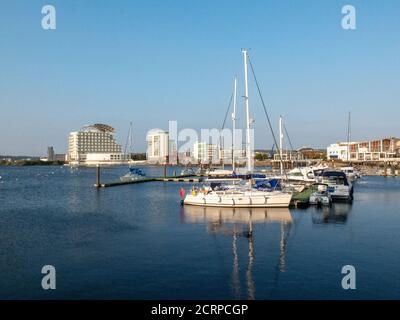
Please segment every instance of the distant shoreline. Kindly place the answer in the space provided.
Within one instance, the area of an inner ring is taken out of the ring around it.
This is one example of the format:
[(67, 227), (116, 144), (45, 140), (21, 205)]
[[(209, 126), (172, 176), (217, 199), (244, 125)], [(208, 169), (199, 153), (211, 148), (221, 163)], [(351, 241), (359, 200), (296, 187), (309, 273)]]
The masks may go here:
[(0, 167), (19, 166), (61, 166), (65, 164), (67, 163), (64, 161), (51, 161), (31, 160), (20, 160), (6, 161), (2, 160), (1, 162), (0, 160)]

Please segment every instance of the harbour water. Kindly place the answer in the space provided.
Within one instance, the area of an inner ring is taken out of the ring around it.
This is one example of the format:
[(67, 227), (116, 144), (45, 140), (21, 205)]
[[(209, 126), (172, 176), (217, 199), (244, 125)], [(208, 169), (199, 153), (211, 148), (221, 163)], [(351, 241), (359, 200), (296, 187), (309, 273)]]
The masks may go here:
[[(0, 167), (0, 299), (240, 299), (400, 299), (400, 267), (400, 178), (365, 177), (355, 183), (354, 204), (337, 203), (332, 208), (231, 210), (179, 206), (179, 187), (190, 188), (190, 183), (153, 182), (102, 189), (94, 189), (95, 172), (93, 168), (73, 170), (67, 167)], [(54, 265), (57, 273), (57, 289), (44, 291), (41, 287), (42, 265)], [(343, 275), (340, 271), (344, 265), (353, 265), (356, 269), (356, 290), (344, 290), (341, 285)], [(126, 168), (103, 169), (102, 181), (113, 181), (126, 172)], [(162, 176), (163, 167), (145, 167), (144, 171), (151, 176)], [(169, 168), (169, 173), (181, 171), (176, 168)]]

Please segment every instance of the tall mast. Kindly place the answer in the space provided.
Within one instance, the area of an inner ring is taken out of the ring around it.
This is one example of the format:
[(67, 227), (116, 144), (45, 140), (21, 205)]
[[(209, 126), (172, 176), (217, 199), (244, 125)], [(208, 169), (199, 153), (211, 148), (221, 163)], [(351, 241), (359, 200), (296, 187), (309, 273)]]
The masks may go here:
[(132, 120), (130, 123), (130, 127), (129, 132), (130, 130), (129, 143), (129, 160), (132, 160), (133, 146), (133, 135)]
[(245, 93), (244, 100), (245, 98), (246, 116), (246, 146), (247, 164), (247, 168), (249, 173), (253, 172), (252, 171), (252, 160), (251, 147), (250, 126), (251, 123), (249, 110), (248, 83), (248, 77), (247, 58), (248, 60), (247, 54), (247, 50), (242, 50), (244, 62), (244, 66), (245, 88)]
[(351, 115), (349, 111), (348, 116), (348, 129), (347, 146), (347, 162), (349, 162), (350, 152), (350, 148), (351, 132), (351, 123), (350, 125)]
[(232, 171), (235, 171), (235, 162), (234, 151), (236, 135), (235, 136), (236, 126), (236, 113), (237, 93), (237, 78), (235, 75), (234, 80), (234, 85), (233, 104), (232, 123)]
[(279, 119), (279, 145), (280, 163), (280, 172), (282, 176), (283, 174), (283, 138), (282, 121), (282, 116), (280, 116)]

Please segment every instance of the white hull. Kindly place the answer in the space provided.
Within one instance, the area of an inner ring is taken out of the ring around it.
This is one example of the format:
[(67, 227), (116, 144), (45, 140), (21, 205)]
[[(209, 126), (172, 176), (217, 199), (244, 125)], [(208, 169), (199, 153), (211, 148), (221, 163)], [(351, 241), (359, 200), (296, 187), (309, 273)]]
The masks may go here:
[(330, 205), (332, 201), (330, 196), (326, 195), (327, 194), (314, 193), (310, 196), (309, 203), (309, 204), (314, 205)]
[(231, 192), (211, 192), (207, 194), (199, 193), (194, 195), (192, 194), (187, 195), (184, 200), (184, 204), (189, 205), (213, 207), (243, 208), (257, 208), (288, 207), (290, 203), (292, 195), (289, 193), (285, 193), (277, 191), (271, 192), (252, 191), (244, 192)]
[(144, 177), (139, 175), (135, 175), (127, 174), (128, 175), (123, 175), (125, 176), (120, 177), (120, 181), (123, 182), (130, 182), (139, 180), (143, 180), (144, 178)]
[(339, 200), (351, 200), (352, 198), (352, 191), (351, 186), (338, 185), (334, 185), (330, 184), (329, 186), (328, 184), (328, 194), (330, 195), (332, 199)]

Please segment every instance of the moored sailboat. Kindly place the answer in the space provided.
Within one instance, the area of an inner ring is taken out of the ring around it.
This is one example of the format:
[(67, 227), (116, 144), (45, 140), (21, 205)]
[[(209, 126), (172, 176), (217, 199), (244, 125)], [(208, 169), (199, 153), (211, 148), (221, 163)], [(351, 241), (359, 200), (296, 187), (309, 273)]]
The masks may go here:
[[(247, 208), (260, 207), (288, 207), (291, 200), (292, 194), (288, 192), (278, 191), (269, 191), (259, 190), (254, 187), (254, 182), (250, 178), (245, 185), (232, 183), (228, 187), (222, 188), (203, 187), (200, 191), (193, 189), (191, 193), (187, 194), (182, 202), (187, 205), (205, 206), (222, 207), (243, 207)], [(251, 125), (253, 121), (250, 117), (248, 93), (248, 68), (247, 70), (248, 55), (247, 50), (243, 50), (244, 68), (245, 92), (244, 96), (246, 113), (246, 140), (247, 174), (251, 176), (253, 172), (253, 162), (251, 146)], [(235, 82), (235, 96), (236, 94), (236, 80)], [(235, 120), (235, 115), (232, 116), (233, 120)]]
[(133, 152), (133, 135), (132, 122), (130, 122), (130, 126), (129, 128), (127, 142), (125, 148), (125, 154), (128, 154), (129, 170), (129, 172), (119, 178), (123, 182), (129, 182), (143, 179), (145, 178), (145, 174), (143, 173), (141, 169), (134, 167), (132, 163), (133, 162), (131, 157)]

